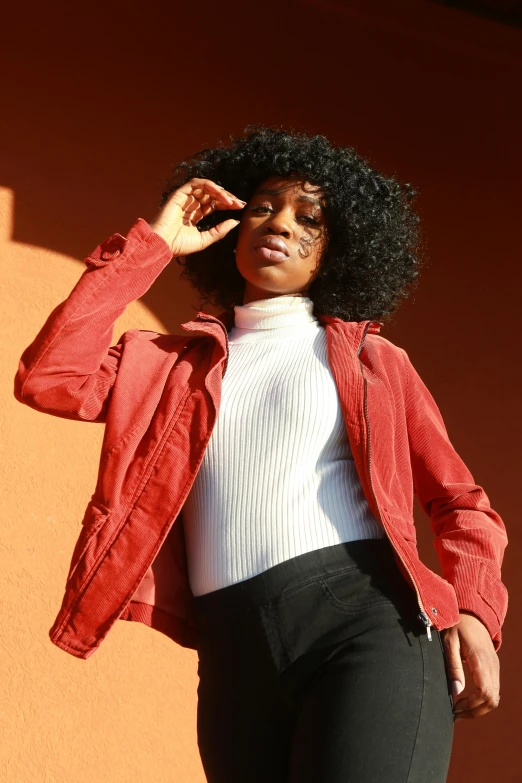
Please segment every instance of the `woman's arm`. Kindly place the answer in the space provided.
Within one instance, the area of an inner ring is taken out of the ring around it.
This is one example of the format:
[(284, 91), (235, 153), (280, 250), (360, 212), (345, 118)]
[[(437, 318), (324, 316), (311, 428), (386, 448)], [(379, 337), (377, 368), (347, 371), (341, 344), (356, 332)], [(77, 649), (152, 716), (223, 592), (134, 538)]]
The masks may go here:
[(501, 628), (507, 610), (508, 598), (507, 590), (501, 580), (501, 566), (507, 541), (506, 528), (498, 513), (492, 509), (484, 488), (476, 484), (471, 473), (452, 445), (436, 402), (410, 361), (407, 352), (401, 349), (405, 363), (407, 376), (406, 409), (410, 452), (415, 492), (424, 511), (430, 518), (443, 577), (452, 584), (456, 592), (459, 608), (473, 613), (487, 628), (497, 651), (501, 643)]
[(55, 308), (34, 340), (23, 352), (15, 378), (14, 394), (19, 401), (37, 410), (65, 418), (96, 422), (104, 422), (106, 416), (110, 392), (115, 380), (127, 335), (122, 336), (116, 345), (111, 346), (114, 323), (130, 303), (143, 295), (172, 258), (172, 252), (166, 241), (154, 231), (145, 220), (139, 218), (125, 237), (117, 233), (100, 244), (85, 260), (87, 267), (67, 299)]
[(124, 344), (136, 332), (126, 332), (115, 345), (110, 347), (115, 320), (122, 314), (128, 304), (142, 296), (173, 257), (197, 252), (222, 238), (240, 222), (234, 219), (227, 219), (206, 231), (199, 231), (196, 224), (213, 209), (238, 210), (245, 204), (220, 186), (208, 179), (194, 178), (174, 190), (151, 224), (140, 218), (133, 225), (126, 237), (116, 233), (96, 248), (85, 260), (88, 267), (67, 299), (54, 310), (33, 342), (23, 353), (15, 379), (14, 393), (18, 400), (37, 410), (65, 418), (99, 422), (105, 421), (110, 393), (116, 377)]
[[(508, 592), (501, 580), (501, 567), (507, 536), (503, 520), (491, 507), (484, 489), (476, 485), (470, 472), (451, 444), (443, 419), (433, 397), (412, 365), (406, 352), (401, 349), (406, 366), (407, 379), (406, 406), (408, 434), (415, 492), (423, 509), (430, 519), (443, 576), (455, 588), (460, 614), (460, 622), (443, 631), (441, 636), (445, 654), (445, 665), (453, 690), (455, 719), (466, 719), (480, 717), (498, 706), (500, 698), (500, 668), (497, 652), (502, 642), (501, 628), (507, 611)], [(469, 668), (470, 693), (457, 698), (466, 685), (464, 663)]]

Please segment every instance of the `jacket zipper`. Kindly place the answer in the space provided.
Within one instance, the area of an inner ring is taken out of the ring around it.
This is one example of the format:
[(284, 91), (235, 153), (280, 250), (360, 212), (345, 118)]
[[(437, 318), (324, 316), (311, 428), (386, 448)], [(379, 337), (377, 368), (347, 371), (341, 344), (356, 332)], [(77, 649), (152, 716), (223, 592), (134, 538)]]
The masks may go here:
[[(367, 428), (368, 473), (372, 492), (379, 515), (381, 523), (391, 542), (390, 537), (380, 511), (373, 483), (371, 471), (371, 449), (370, 422), (368, 412), (368, 406), (367, 379), (364, 374), (362, 362), (359, 357), (360, 366), (364, 384), (364, 411)], [(399, 551), (398, 554), (409, 576), (414, 587), (420, 612), (417, 616), (425, 626), (428, 640), (432, 642), (431, 628), (433, 625), (424, 609), (417, 586), (408, 567)], [(362, 339), (357, 353), (358, 357), (362, 349), (365, 338), (371, 322), (367, 326)], [(394, 550), (397, 551), (394, 546)]]

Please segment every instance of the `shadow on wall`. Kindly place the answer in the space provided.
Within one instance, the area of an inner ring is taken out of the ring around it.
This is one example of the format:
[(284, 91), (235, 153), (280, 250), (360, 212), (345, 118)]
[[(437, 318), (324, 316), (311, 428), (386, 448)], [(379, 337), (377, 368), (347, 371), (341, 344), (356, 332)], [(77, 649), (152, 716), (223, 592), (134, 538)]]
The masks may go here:
[[(101, 781), (124, 783), (131, 780), (167, 780), (174, 769), (179, 780), (205, 781), (196, 743), (196, 720), (197, 654), (157, 638), (160, 634), (129, 633), (131, 623), (118, 623), (106, 645), (86, 667), (51, 644), (48, 633), (61, 604), (66, 576), (86, 505), (95, 485), (104, 427), (41, 414), (15, 401), (12, 381), (21, 354), (52, 311), (68, 295), (83, 270), (78, 260), (49, 249), (12, 241), (11, 232), (15, 198), (12, 190), (0, 187), (0, 238), (2, 317), (2, 350), (0, 358), (0, 425), (3, 458), (1, 468), (2, 524), (0, 556), (2, 583), (0, 645), (3, 679), (4, 738), (0, 746), (0, 780), (18, 781), (41, 780), (47, 776), (58, 783)], [(115, 324), (118, 335), (131, 327), (164, 331), (163, 325), (141, 301), (131, 304)]]

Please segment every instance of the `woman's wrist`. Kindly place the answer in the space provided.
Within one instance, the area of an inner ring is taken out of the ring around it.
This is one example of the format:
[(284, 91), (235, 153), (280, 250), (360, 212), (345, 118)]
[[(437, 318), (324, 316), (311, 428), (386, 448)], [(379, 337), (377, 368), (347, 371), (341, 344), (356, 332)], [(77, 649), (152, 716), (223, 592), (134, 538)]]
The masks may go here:
[(153, 221), (148, 223), (153, 232), (159, 235), (169, 246), (169, 248), (172, 248), (173, 238), (171, 234), (166, 227), (156, 223)]

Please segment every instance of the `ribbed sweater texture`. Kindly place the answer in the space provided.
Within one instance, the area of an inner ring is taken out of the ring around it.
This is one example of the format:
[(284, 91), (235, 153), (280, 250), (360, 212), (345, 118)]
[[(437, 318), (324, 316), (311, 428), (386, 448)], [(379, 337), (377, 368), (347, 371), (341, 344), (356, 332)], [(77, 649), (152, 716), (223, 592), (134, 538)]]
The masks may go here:
[(368, 507), (352, 456), (336, 386), (328, 363), (326, 331), (313, 314), (313, 301), (305, 295), (283, 295), (235, 306), (234, 326), (229, 332), (229, 358), (223, 381), (219, 414), (197, 475), (182, 510), (190, 585), (195, 597), (255, 576), (281, 562), (310, 551), (352, 540), (383, 537), (385, 532)]

